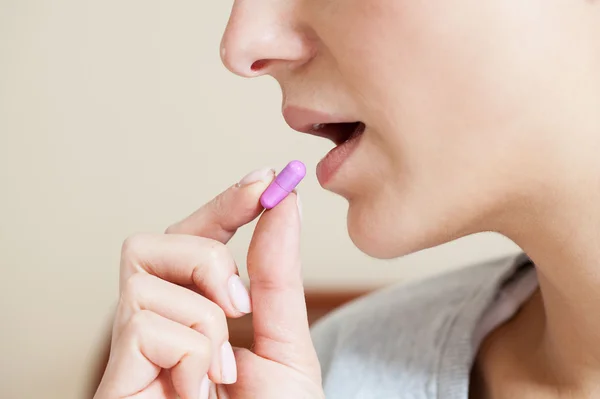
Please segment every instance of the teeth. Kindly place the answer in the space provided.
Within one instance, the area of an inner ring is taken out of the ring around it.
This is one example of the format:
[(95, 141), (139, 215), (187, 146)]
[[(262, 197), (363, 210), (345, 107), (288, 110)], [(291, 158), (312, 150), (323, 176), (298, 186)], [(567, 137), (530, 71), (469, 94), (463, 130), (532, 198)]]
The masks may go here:
[(321, 129), (324, 127), (324, 124), (320, 123), (316, 124), (315, 123), (312, 127), (312, 129), (316, 131), (316, 130), (320, 130)]

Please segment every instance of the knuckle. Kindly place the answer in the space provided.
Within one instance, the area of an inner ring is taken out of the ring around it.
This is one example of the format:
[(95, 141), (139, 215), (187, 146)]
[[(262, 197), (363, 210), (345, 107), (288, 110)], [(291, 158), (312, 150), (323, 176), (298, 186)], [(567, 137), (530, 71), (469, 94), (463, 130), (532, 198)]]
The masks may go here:
[(128, 237), (123, 243), (121, 249), (121, 255), (122, 259), (129, 259), (135, 256), (141, 252), (145, 245), (148, 239), (148, 234), (141, 233), (137, 233)]
[(202, 254), (201, 254), (193, 271), (193, 280), (197, 283), (205, 282), (215, 270), (222, 268), (224, 262), (226, 262), (230, 257), (229, 250), (226, 245), (214, 240), (209, 240), (204, 246)]
[(222, 308), (215, 304), (211, 302), (211, 304), (206, 308), (205, 313), (205, 317), (207, 325), (214, 331), (219, 330), (226, 326), (227, 319), (225, 313)]
[(229, 258), (229, 250), (226, 245), (217, 241), (211, 240), (207, 247), (206, 251), (206, 255), (208, 259), (208, 261), (211, 266), (215, 266), (221, 263), (225, 260)]
[(122, 295), (123, 300), (129, 302), (135, 300), (135, 298), (139, 297), (146, 287), (151, 276), (143, 273), (133, 273), (127, 280), (124, 287)]
[(188, 351), (191, 354), (193, 354), (201, 358), (209, 358), (211, 355), (211, 343), (209, 339), (201, 334), (196, 333), (193, 338), (191, 342), (191, 346)]
[(214, 216), (219, 217), (223, 216), (226, 212), (226, 208), (225, 197), (223, 193), (221, 193), (214, 198), (212, 202), (212, 206), (210, 208)]
[(138, 336), (148, 329), (148, 326), (151, 322), (153, 318), (152, 312), (147, 310), (142, 310), (135, 313), (131, 318), (127, 327), (128, 333), (133, 336)]

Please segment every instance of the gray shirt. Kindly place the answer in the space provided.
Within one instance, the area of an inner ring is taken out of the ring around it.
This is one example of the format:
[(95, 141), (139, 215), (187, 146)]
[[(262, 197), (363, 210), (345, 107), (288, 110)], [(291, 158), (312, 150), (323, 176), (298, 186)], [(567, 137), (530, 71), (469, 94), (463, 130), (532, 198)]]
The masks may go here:
[(362, 298), (338, 310), (315, 325), (313, 329), (313, 337), (322, 368), (324, 389), (328, 399), (372, 398), (429, 399), (467, 399), (471, 367), (481, 341), (489, 332), (512, 316), (537, 287), (535, 271), (527, 257), (522, 256), (505, 258), (467, 268), (418, 283), (391, 287)]

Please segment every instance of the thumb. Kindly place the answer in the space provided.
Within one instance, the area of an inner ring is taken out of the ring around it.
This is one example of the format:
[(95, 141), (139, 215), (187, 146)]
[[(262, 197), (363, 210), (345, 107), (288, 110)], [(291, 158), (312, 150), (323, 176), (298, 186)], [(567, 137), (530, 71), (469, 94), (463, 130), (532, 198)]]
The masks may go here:
[(319, 373), (318, 362), (310, 335), (301, 271), (300, 252), (300, 217), (296, 194), (293, 193), (275, 208), (264, 213), (257, 224), (250, 246), (247, 260), (253, 311), (254, 343), (254, 351), (257, 355), (294, 368), (308, 375)]

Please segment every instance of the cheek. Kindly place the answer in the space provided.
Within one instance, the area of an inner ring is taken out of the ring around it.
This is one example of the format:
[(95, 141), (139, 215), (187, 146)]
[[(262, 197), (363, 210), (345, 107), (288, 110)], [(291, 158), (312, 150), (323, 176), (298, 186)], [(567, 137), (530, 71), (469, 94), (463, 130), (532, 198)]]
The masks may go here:
[[(379, 258), (390, 258), (402, 256), (424, 249), (440, 245), (467, 235), (483, 231), (495, 230), (493, 222), (507, 209), (511, 207), (511, 201), (523, 193), (528, 184), (523, 176), (512, 174), (510, 170), (532, 169), (531, 165), (516, 162), (507, 158), (505, 163), (492, 163), (482, 155), (479, 160), (456, 161), (444, 169), (402, 170), (382, 169), (367, 182), (360, 178), (360, 183), (347, 198), (349, 203), (347, 224), (350, 237), (359, 249), (371, 256)], [(381, 156), (374, 155), (371, 159), (382, 160)]]
[[(434, 135), (465, 128), (465, 123), (486, 125), (503, 121), (528, 105), (539, 87), (548, 86), (535, 65), (546, 66), (544, 51), (552, 35), (536, 18), (540, 10), (550, 8), (536, 0), (525, 3), (516, 0), (482, 2), (473, 0), (457, 0), (445, 2), (427, 2), (376, 0), (346, 0), (341, 8), (336, 0), (326, 3), (338, 5), (336, 11), (327, 13), (327, 20), (318, 24), (323, 42), (331, 53), (340, 74), (365, 113), (376, 123), (382, 120), (406, 135), (419, 136), (423, 133)], [(380, 129), (384, 134), (391, 129)]]
[(549, 9), (545, 2), (455, 0), (446, 2), (383, 1), (348, 0), (349, 5), (329, 16), (329, 24), (323, 28), (323, 38), (341, 75), (374, 128), (360, 155), (360, 165), (385, 164), (376, 178), (368, 181), (358, 178), (365, 187), (355, 187), (349, 199), (348, 229), (353, 242), (368, 255), (384, 258), (395, 257), (440, 244), (488, 228), (494, 214), (527, 186), (519, 174), (519, 159), (530, 159), (539, 147), (534, 137), (522, 133), (526, 131), (542, 131), (543, 115), (549, 113), (549, 105), (539, 99), (553, 98), (544, 91), (553, 86), (544, 51), (553, 40), (553, 33), (536, 20), (536, 11)]

